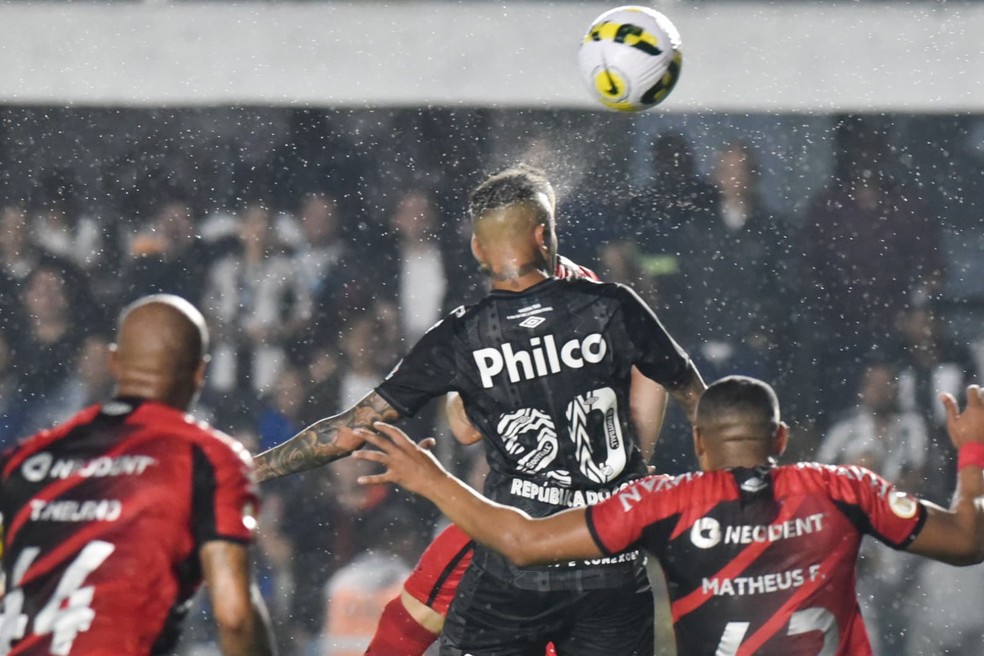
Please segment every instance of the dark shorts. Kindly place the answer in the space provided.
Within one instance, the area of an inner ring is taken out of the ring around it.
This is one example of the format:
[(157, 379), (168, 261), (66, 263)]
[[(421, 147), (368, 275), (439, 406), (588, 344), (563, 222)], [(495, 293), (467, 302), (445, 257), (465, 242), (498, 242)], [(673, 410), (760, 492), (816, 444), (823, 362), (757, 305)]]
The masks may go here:
[(630, 586), (578, 593), (568, 591), (539, 592), (517, 589), (473, 566), (464, 574), (448, 613), (440, 644), (440, 656), (542, 656), (549, 641), (555, 642), (557, 656), (651, 656), (654, 651), (654, 605), (651, 589), (644, 575)]

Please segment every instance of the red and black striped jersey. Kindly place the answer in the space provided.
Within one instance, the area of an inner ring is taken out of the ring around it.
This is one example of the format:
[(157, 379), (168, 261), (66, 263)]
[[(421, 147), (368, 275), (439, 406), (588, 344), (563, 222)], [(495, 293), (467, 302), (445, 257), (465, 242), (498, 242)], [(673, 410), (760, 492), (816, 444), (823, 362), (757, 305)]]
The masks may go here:
[(667, 579), (679, 656), (824, 655), (864, 656), (872, 653), (856, 599), (855, 574), (860, 539), (867, 533), (896, 549), (907, 548), (925, 522), (925, 507), (868, 469), (803, 463), (793, 465), (696, 473), (676, 477), (653, 476), (638, 481), (587, 511), (588, 526), (604, 554), (617, 553), (633, 545), (643, 546), (658, 558)]
[(251, 478), (251, 461), (243, 446), (183, 413), (160, 403), (135, 399), (117, 399), (85, 410), (63, 425), (30, 438), (0, 457), (0, 506), (4, 520), (3, 568), (7, 583), (0, 626), (0, 654), (31, 655), (143, 656), (167, 652), (176, 638), (178, 622), (202, 578), (198, 549), (211, 539), (250, 543), (258, 501)]

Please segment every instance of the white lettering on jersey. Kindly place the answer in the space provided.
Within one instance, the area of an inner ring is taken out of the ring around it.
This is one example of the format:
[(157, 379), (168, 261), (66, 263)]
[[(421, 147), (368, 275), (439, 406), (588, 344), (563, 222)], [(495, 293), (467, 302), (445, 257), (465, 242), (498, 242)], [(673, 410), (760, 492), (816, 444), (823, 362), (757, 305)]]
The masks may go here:
[(83, 522), (99, 521), (110, 522), (116, 521), (122, 515), (122, 502), (116, 499), (79, 501), (75, 500), (47, 501), (35, 499), (30, 501), (32, 521)]
[(817, 513), (769, 525), (735, 525), (725, 526), (723, 532), (719, 521), (711, 517), (702, 517), (695, 522), (691, 529), (691, 540), (695, 546), (704, 549), (712, 548), (722, 542), (722, 535), (724, 544), (744, 544), (774, 542), (819, 532), (823, 529), (823, 513)]
[(819, 574), (819, 565), (811, 565), (808, 572), (802, 568), (798, 568), (781, 572), (750, 576), (702, 578), (702, 593), (717, 596), (742, 596), (777, 592), (799, 587), (805, 584), (807, 580), (814, 581)]
[(624, 482), (612, 490), (575, 490), (539, 484), (526, 479), (513, 478), (510, 484), (510, 493), (515, 496), (560, 506), (575, 507), (581, 507), (598, 503), (608, 498), (620, 490), (632, 485), (632, 482)]
[(28, 482), (40, 482), (46, 478), (57, 479), (65, 479), (74, 474), (84, 478), (93, 478), (112, 477), (124, 475), (141, 475), (150, 467), (157, 464), (157, 460), (153, 457), (141, 455), (127, 455), (115, 457), (102, 456), (88, 461), (76, 459), (61, 459), (55, 460), (49, 452), (40, 452), (27, 459), (21, 467), (21, 473)]
[(643, 492), (652, 493), (671, 489), (685, 482), (701, 476), (701, 472), (684, 474), (674, 477), (663, 475), (650, 476), (637, 481), (624, 491), (620, 493), (618, 497), (624, 512), (629, 512), (636, 505), (643, 501)]
[(552, 566), (554, 567), (565, 567), (592, 566), (616, 564), (636, 561), (640, 556), (639, 550), (631, 550), (611, 556), (581, 561), (571, 561), (564, 563), (559, 563)]
[(822, 531), (824, 513), (816, 513), (804, 517), (792, 519), (777, 524), (730, 526), (725, 527), (724, 540), (725, 544), (744, 544), (772, 542), (793, 538)]
[[(551, 464), (559, 453), (557, 430), (551, 418), (546, 414), (534, 408), (524, 408), (512, 413), (503, 413), (497, 426), (497, 430), (503, 441), (503, 446), (508, 453), (517, 459), (516, 466), (519, 471), (534, 473), (541, 471)], [(523, 445), (531, 436), (535, 436), (536, 442), (534, 446)], [(570, 483), (570, 475), (564, 473), (561, 477)]]
[(695, 522), (691, 530), (690, 539), (696, 547), (703, 549), (708, 549), (713, 547), (720, 543), (721, 539), (721, 527), (719, 522), (715, 519), (711, 517), (702, 517)]
[(558, 347), (553, 335), (531, 338), (529, 342), (530, 350), (518, 350), (510, 343), (506, 343), (499, 347), (487, 347), (473, 352), (473, 357), (478, 368), (483, 388), (493, 388), (493, 378), (505, 372), (510, 383), (515, 383), (561, 372), (563, 368), (578, 369), (582, 368), (587, 364), (596, 364), (602, 361), (608, 350), (607, 344), (600, 333), (593, 333), (582, 339), (574, 338)]
[[(533, 317), (536, 315), (553, 312), (553, 307), (543, 307), (539, 302), (533, 305), (521, 308), (514, 314), (506, 317), (507, 320), (511, 320), (524, 319), (528, 317)], [(526, 327), (526, 322), (522, 321), (519, 325)], [(534, 325), (541, 323), (547, 319), (542, 319)]]

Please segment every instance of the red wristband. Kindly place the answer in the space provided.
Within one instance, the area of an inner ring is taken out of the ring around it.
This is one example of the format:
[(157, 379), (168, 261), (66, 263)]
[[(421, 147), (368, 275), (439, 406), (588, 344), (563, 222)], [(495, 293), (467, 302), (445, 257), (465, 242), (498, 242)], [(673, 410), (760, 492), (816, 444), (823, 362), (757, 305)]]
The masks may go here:
[(984, 443), (975, 443), (965, 444), (959, 448), (958, 455), (958, 462), (957, 467), (958, 471), (968, 466), (975, 466), (984, 470)]

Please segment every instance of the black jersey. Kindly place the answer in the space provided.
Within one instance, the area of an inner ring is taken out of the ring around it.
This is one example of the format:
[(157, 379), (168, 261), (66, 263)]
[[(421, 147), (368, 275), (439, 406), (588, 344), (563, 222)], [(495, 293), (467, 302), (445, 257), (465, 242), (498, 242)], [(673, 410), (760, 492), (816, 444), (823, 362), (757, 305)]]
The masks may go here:
[[(633, 365), (654, 380), (670, 388), (683, 384), (688, 374), (689, 358), (667, 333), (653, 312), (626, 286), (582, 280), (547, 280), (520, 293), (494, 290), (477, 305), (458, 309), (427, 332), (376, 391), (404, 416), (412, 415), (431, 398), (456, 390), (462, 395), (468, 417), (484, 436), (490, 471), (484, 490), (490, 499), (521, 509), (534, 516), (547, 516), (565, 508), (597, 502), (624, 484), (647, 473), (629, 415), (630, 372)], [(496, 554), (478, 549), (475, 563), (521, 587), (536, 589), (592, 589), (624, 584), (628, 577), (637, 575), (642, 559), (635, 550), (590, 563), (518, 569)]]

